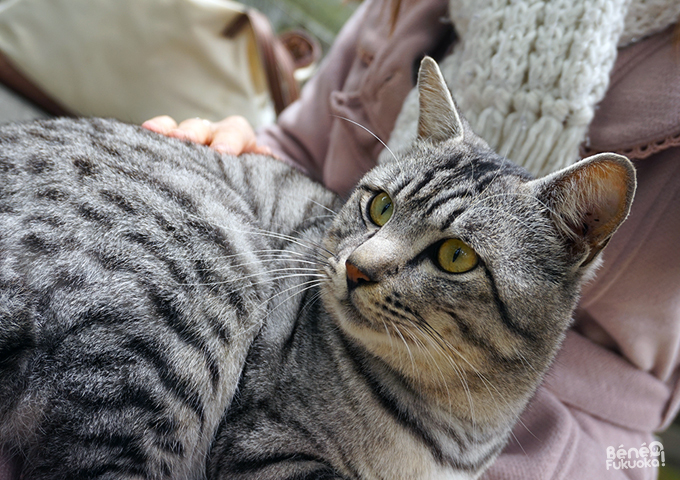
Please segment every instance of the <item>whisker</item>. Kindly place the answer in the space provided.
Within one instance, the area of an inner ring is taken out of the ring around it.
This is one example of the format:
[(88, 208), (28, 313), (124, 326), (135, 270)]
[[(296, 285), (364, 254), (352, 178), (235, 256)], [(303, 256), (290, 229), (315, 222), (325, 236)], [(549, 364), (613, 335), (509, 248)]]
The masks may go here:
[[(251, 230), (244, 230), (215, 223), (198, 216), (183, 211), (183, 215), (189, 217), (194, 218), (207, 223), (221, 229), (235, 233), (239, 233), (249, 235), (260, 235), (267, 237), (274, 238), (287, 241), (313, 251), (318, 248), (325, 251), (331, 255), (335, 255), (331, 251), (327, 249), (322, 245), (304, 238), (295, 237), (281, 233), (267, 230), (253, 226)], [(310, 243), (308, 244), (302, 243), (306, 241)]]
[[(279, 233), (257, 228), (250, 232), (246, 231), (242, 231), (234, 229), (228, 229), (231, 231), (237, 233), (256, 234), (264, 236), (278, 239), (287, 241), (298, 245), (304, 248), (312, 250), (315, 248), (319, 248), (331, 255), (334, 253), (332, 252), (316, 242), (310, 242), (310, 246), (302, 243), (302, 239)], [(308, 241), (307, 238), (303, 240)]]
[(391, 149), (389, 148), (387, 144), (374, 133), (364, 126), (357, 122), (345, 117), (333, 114), (332, 116), (349, 122), (361, 128), (366, 131), (379, 141), (384, 147), (388, 151), (395, 161), (398, 161), (398, 159)]
[(429, 338), (434, 341), (434, 346), (440, 350), (451, 366), (459, 378), (461, 380), (470, 409), (470, 413), (472, 421), (473, 431), (474, 433), (476, 427), (476, 423), (474, 413), (474, 404), (470, 390), (462, 368), (456, 364), (441, 344), (441, 342), (445, 340), (425, 319), (417, 315), (416, 317), (418, 321), (416, 324), (419, 329), (422, 329)]
[(539, 375), (541, 374), (535, 369), (521, 352), (515, 347), (513, 349), (516, 355), (518, 355), (522, 361), (523, 364), (536, 374)]
[(326, 216), (310, 217), (311, 218), (332, 218), (336, 216), (337, 216), (337, 212), (330, 208), (308, 197), (305, 198), (305, 199), (318, 206), (328, 211), (331, 215)]
[(235, 338), (241, 335), (245, 335), (253, 329), (259, 329), (272, 314), (288, 300), (302, 293), (307, 290), (314, 288), (322, 284), (322, 280), (315, 279), (297, 284), (274, 295), (266, 299), (254, 308), (257, 310), (261, 310), (266, 307), (275, 298), (297, 288), (300, 288), (300, 290), (291, 294), (285, 298), (276, 306), (266, 313), (261, 322), (258, 322), (238, 333), (234, 334)]
[[(399, 328), (395, 328), (397, 334), (398, 334), (406, 348), (411, 362), (412, 368), (414, 372), (418, 371), (416, 370), (415, 361), (409, 346), (408, 347), (408, 343), (402, 334)], [(394, 322), (392, 322), (393, 324), (394, 326)]]
[[(256, 265), (276, 264), (286, 260), (284, 257), (273, 257), (271, 258), (265, 258), (255, 261), (238, 264), (227, 264), (214, 267), (213, 268), (197, 269), (197, 271), (205, 270), (206, 271), (214, 271), (218, 272), (234, 268), (238, 268)], [(295, 259), (293, 263), (297, 264), (312, 265), (317, 267), (321, 267), (327, 264), (314, 261), (299, 259)], [(302, 267), (286, 267), (289, 268), (304, 268)], [(319, 268), (314, 269), (319, 271)]]
[(281, 291), (274, 295), (268, 298), (257, 307), (259, 309), (264, 307), (270, 302), (277, 297), (297, 288), (304, 287), (300, 290), (290, 295), (280, 302), (277, 306), (273, 308), (267, 313), (267, 317), (269, 316), (282, 305), (288, 300), (305, 291), (316, 287), (321, 285), (321, 280), (311, 280), (309, 281), (300, 283)]
[[(423, 340), (413, 333), (411, 333), (411, 336), (420, 348), (428, 357), (428, 363), (437, 369), (441, 380), (441, 384), (445, 389), (447, 397), (449, 403), (449, 407), (452, 407), (452, 399), (447, 380), (439, 364), (436, 360), (423, 341)], [(467, 391), (467, 384), (465, 380), (454, 365), (454, 371), (458, 376), (465, 391)], [(470, 402), (471, 411), (474, 411), (471, 404)], [(471, 403), (472, 400), (469, 396), (468, 399)], [(429, 334), (424, 337), (430, 338)], [(472, 413), (472, 417), (474, 418), (474, 413)]]
[[(450, 352), (454, 353), (465, 362), (480, 379), (492, 398), (496, 398), (490, 388), (494, 389), (498, 398), (504, 402), (506, 406), (512, 409), (513, 408), (498, 389), (470, 362), (453, 346), (437, 332), (435, 332), (444, 345)], [(527, 430), (531, 434), (535, 436), (522, 420), (518, 416), (517, 422)], [(520, 447), (524, 451), (523, 447), (511, 429), (510, 433), (515, 439)]]
[[(284, 275), (266, 278), (259, 282), (251, 283), (229, 292), (227, 293), (232, 293), (246, 288), (250, 288), (266, 282), (274, 282), (288, 278), (314, 276), (323, 278), (327, 278), (325, 274), (319, 273), (319, 269), (310, 269), (304, 268), (302, 272), (292, 273), (289, 275)], [(238, 278), (239, 282), (264, 275), (268, 275), (273, 272), (280, 272), (284, 271), (293, 272), (300, 269), (290, 268), (278, 269), (252, 274)], [(177, 284), (183, 286), (214, 286), (225, 285), (233, 282), (233, 280), (224, 280), (226, 281), (194, 283), (182, 284)]]
[[(306, 309), (311, 309), (321, 297), (322, 295), (321, 290), (318, 290), (312, 297), (303, 307), (301, 311), (301, 315)], [(321, 281), (318, 286), (321, 286)], [(309, 288), (314, 288), (313, 286)]]

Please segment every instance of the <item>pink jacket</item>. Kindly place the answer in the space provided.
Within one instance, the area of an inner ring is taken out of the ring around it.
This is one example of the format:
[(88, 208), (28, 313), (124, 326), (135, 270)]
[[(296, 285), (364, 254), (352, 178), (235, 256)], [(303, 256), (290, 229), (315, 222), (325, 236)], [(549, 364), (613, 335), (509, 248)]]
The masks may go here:
[[(643, 463), (639, 468), (614, 469), (610, 455), (622, 445), (626, 450), (653, 442), (652, 432), (666, 428), (678, 412), (680, 401), (680, 249), (680, 216), (676, 210), (680, 204), (680, 56), (672, 44), (672, 28), (620, 50), (607, 95), (598, 108), (584, 152), (615, 151), (628, 155), (637, 166), (639, 186), (630, 216), (610, 243), (597, 278), (585, 288), (574, 322), (559, 356), (514, 432), (515, 437), (484, 479), (656, 479), (657, 470)], [(277, 124), (259, 132), (260, 140), (284, 159), (340, 193), (347, 194), (360, 176), (373, 165), (382, 145), (367, 132), (338, 116), (360, 123), (387, 142), (405, 96), (413, 86), (413, 65), (447, 39), (447, 0), (403, 0), (400, 16), (393, 34), (389, 36), (389, 9), (386, 0), (365, 1), (342, 31), (316, 76), (304, 87), (301, 99), (283, 112)]]

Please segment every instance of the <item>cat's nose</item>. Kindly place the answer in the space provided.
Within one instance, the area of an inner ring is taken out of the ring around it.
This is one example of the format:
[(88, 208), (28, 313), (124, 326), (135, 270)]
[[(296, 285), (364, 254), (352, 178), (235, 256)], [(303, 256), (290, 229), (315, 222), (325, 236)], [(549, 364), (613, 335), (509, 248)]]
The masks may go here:
[(372, 283), (375, 281), (366, 273), (349, 260), (347, 260), (345, 264), (346, 268), (346, 274), (348, 291), (351, 291), (363, 284)]

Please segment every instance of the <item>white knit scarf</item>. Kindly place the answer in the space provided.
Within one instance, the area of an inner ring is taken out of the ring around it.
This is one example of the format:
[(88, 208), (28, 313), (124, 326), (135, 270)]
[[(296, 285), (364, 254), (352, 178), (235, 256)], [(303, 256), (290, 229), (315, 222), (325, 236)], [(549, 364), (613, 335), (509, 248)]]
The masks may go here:
[[(680, 18), (680, 0), (449, 0), (449, 13), (460, 39), (452, 53), (441, 62), (443, 74), (459, 106), (475, 132), (487, 141), (496, 151), (540, 176), (568, 165), (577, 160), (579, 145), (584, 141), (597, 104), (605, 95), (618, 48), (660, 31)], [(403, 148), (415, 138), (418, 112), (417, 92), (413, 90), (406, 99), (389, 142), (391, 150)]]

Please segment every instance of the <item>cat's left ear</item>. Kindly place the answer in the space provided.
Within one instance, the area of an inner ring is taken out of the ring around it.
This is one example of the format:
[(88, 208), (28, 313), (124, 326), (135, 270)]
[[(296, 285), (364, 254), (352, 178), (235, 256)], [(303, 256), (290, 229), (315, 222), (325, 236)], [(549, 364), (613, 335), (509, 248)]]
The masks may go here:
[(607, 243), (629, 213), (636, 187), (636, 176), (634, 167), (626, 157), (611, 153), (604, 153), (590, 157), (562, 170), (530, 183), (538, 199), (544, 203), (549, 210), (556, 225), (571, 242), (573, 253), (580, 261), (581, 267), (590, 264)]
[(435, 143), (456, 138), (462, 138), (464, 129), (462, 118), (435, 60), (426, 56), (421, 62), (418, 78), (419, 106), (418, 139)]

